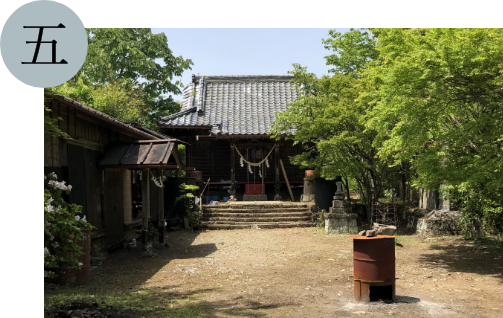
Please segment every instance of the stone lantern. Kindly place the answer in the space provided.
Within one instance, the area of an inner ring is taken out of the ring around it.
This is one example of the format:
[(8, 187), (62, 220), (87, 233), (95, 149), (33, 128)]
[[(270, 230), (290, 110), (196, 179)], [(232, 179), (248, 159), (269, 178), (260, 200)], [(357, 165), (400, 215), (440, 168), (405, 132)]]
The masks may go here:
[(326, 234), (330, 234), (334, 233), (341, 234), (358, 234), (357, 222), (356, 221), (357, 217), (357, 213), (352, 213), (352, 209), (349, 200), (344, 200), (345, 196), (342, 188), (343, 184), (339, 176), (336, 180), (337, 189), (333, 198), (332, 205), (329, 209), (329, 213), (324, 213), (325, 223), (325, 230)]

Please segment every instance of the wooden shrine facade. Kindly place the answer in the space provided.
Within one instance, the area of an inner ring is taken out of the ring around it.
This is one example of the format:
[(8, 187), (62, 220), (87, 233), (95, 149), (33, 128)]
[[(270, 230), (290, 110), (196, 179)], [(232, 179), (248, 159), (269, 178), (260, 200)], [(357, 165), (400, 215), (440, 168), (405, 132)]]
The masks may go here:
[[(268, 200), (290, 199), (286, 183), (287, 178), (292, 188), (303, 186), (304, 171), (290, 162), (290, 157), (301, 153), (300, 145), (293, 145), (293, 141), (284, 139), (276, 141), (269, 136), (270, 126), (274, 121), (277, 112), (285, 111), (288, 104), (296, 99), (298, 95), (295, 85), (290, 83), (292, 76), (193, 76), (192, 82), (185, 87), (181, 112), (162, 118), (157, 124), (160, 131), (187, 142), (191, 145), (186, 152), (187, 165), (201, 171), (204, 182), (211, 178), (211, 184), (228, 188), (231, 198), (242, 199), (248, 185), (259, 185)], [(259, 167), (250, 166), (241, 160), (241, 154), (243, 159), (251, 163), (259, 162), (269, 155), (268, 160)], [(282, 162), (286, 175), (286, 179), (281, 164)]]

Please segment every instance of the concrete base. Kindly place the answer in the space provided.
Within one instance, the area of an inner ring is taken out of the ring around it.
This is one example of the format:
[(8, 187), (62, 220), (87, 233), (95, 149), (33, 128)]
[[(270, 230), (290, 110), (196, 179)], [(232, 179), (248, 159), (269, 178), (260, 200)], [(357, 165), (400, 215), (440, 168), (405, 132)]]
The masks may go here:
[(243, 201), (267, 201), (267, 196), (266, 194), (258, 195), (245, 195), (247, 194), (243, 195)]
[(302, 194), (301, 197), (300, 201), (303, 202), (310, 202), (314, 200), (314, 194)]
[(357, 234), (358, 232), (357, 224), (356, 220), (358, 215), (355, 213), (336, 214), (334, 213), (325, 213), (325, 234)]

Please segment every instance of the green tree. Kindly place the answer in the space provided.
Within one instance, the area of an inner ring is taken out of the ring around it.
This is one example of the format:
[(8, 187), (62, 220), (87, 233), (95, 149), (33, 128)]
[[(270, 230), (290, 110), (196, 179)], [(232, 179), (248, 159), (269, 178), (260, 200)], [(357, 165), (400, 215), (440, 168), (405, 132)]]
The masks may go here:
[[(60, 117), (56, 118), (53, 118), (49, 115), (44, 115), (44, 134), (47, 134), (56, 137), (60, 137), (66, 139), (72, 139), (68, 134), (64, 132), (59, 128), (58, 121), (62, 121), (64, 119)], [(45, 111), (49, 113), (53, 111), (52, 110), (44, 105), (44, 107)], [(44, 89), (44, 101), (45, 103), (48, 99), (45, 95), (46, 95), (47, 89)]]
[(354, 76), (340, 73), (318, 79), (312, 74), (307, 73), (306, 69), (294, 63), (294, 80), (298, 85), (301, 94), (289, 107), (287, 111), (278, 114), (271, 133), (277, 137), (286, 132), (287, 136), (303, 146), (304, 152), (292, 158), (292, 162), (306, 168), (316, 167), (322, 171), (322, 175), (330, 179), (340, 175), (345, 179), (347, 186), (349, 180), (354, 181), (366, 200), (368, 215), (370, 219), (370, 204), (372, 197), (379, 198), (384, 195), (385, 190), (394, 188), (400, 168), (389, 168), (387, 163), (383, 160), (376, 158), (377, 150), (373, 145), (375, 132), (365, 128), (365, 117), (368, 106), (356, 100), (362, 92), (361, 80)]
[(503, 200), (503, 161), (501, 155), (503, 144), (503, 29), (378, 29), (379, 39), (377, 46), (380, 60), (370, 62), (364, 74), (368, 85), (361, 98), (374, 106), (368, 114), (367, 130), (377, 132), (373, 145), (379, 147), (379, 156), (395, 163), (410, 162), (418, 177), (415, 184), (427, 188), (437, 188), (441, 184), (446, 184), (461, 208), (471, 215), (481, 218), (485, 225), (503, 228), (502, 212)]
[(327, 65), (331, 65), (335, 68), (329, 70), (329, 72), (346, 74), (355, 77), (359, 77), (362, 71), (365, 69), (368, 62), (375, 59), (380, 55), (376, 48), (377, 38), (366, 30), (356, 29), (349, 29), (351, 30), (343, 34), (334, 30), (329, 30), (329, 38), (321, 40), (324, 45), (325, 49), (333, 51), (336, 54), (332, 54), (325, 57)]
[[(179, 110), (179, 104), (174, 101), (171, 94), (180, 94), (181, 80), (173, 80), (193, 65), (192, 60), (174, 56), (168, 45), (165, 33), (153, 34), (150, 29), (125, 28), (115, 29), (86, 29), (88, 36), (88, 51), (86, 59), (78, 74), (62, 88), (53, 88), (57, 93), (72, 92), (75, 99), (88, 103), (88, 106), (95, 107), (113, 116), (119, 116), (118, 119), (133, 122), (135, 111), (139, 121), (151, 128), (155, 128), (155, 122), (159, 117), (168, 115)], [(122, 105), (129, 103), (132, 110), (127, 112), (123, 106), (114, 107), (115, 102)], [(96, 98), (99, 96), (108, 98)], [(143, 114), (140, 117), (140, 109)]]

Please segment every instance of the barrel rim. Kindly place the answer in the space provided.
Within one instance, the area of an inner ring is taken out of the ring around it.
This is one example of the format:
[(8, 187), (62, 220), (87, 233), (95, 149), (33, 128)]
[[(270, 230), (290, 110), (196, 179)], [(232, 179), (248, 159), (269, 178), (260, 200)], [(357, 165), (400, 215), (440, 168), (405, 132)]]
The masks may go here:
[(349, 238), (354, 239), (366, 240), (379, 239), (388, 239), (395, 238), (395, 236), (385, 235), (379, 235), (371, 237), (362, 236), (358, 235), (350, 235)]

